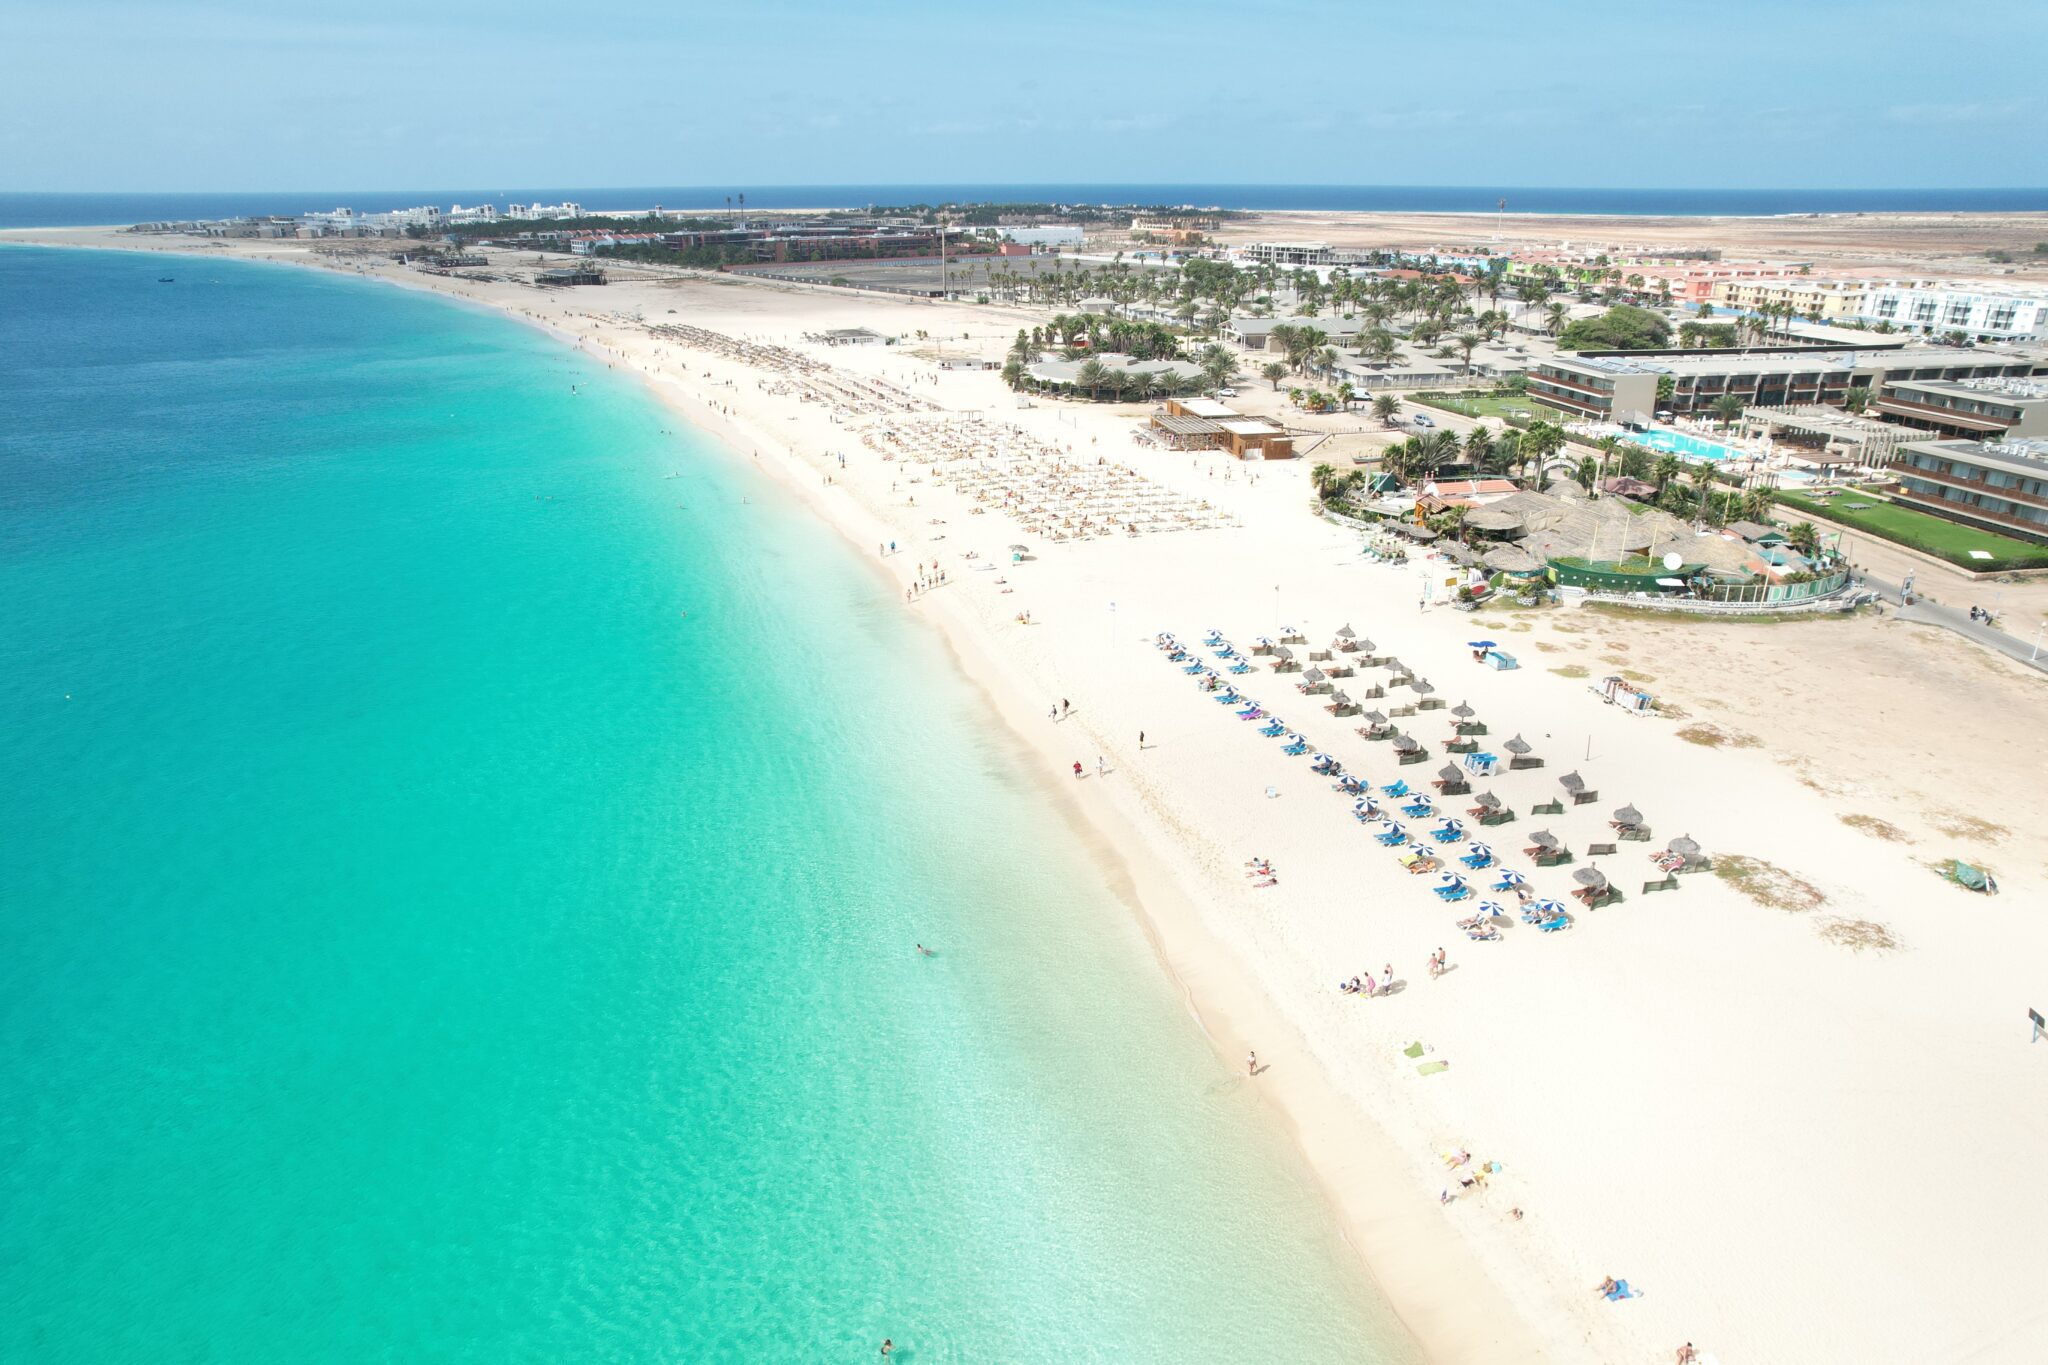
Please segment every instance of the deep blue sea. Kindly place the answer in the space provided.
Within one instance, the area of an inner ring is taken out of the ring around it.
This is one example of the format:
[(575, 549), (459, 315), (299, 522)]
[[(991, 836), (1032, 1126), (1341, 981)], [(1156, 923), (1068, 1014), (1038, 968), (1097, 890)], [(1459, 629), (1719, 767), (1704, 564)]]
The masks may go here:
[(886, 1334), (903, 1362), (1410, 1362), (1412, 1349), (1349, 1255), (1276, 1123), (1200, 1035), (1121, 901), (933, 637), (901, 611), (892, 588), (788, 498), (597, 363), (498, 316), (315, 271), (155, 256), (0, 248), (0, 1114), (0, 1360), (11, 1362), (795, 1362), (871, 1360)]
[(1920, 189), (1733, 189), (1174, 184), (868, 185), (547, 188), (487, 186), (452, 189), (313, 190), (208, 194), (0, 194), (0, 228), (112, 224), (304, 212), (345, 206), (369, 213), (419, 205), (572, 201), (592, 210), (664, 208), (726, 209), (730, 197), (743, 193), (751, 208), (816, 208), (977, 201), (1193, 205), (1237, 209), (1494, 213), (1503, 198), (1510, 214), (1745, 216), (1923, 211), (1972, 212), (2048, 211), (2048, 188)]

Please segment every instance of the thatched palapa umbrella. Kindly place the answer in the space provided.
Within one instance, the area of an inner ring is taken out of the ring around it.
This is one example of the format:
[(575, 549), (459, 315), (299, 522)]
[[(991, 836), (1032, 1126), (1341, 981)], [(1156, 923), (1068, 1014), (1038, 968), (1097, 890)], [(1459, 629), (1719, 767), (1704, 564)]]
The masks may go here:
[(1529, 837), (1532, 845), (1541, 848), (1554, 848), (1558, 846), (1558, 841), (1555, 835), (1546, 830), (1533, 832)]
[(1573, 878), (1579, 885), (1596, 890), (1603, 889), (1607, 884), (1607, 878), (1595, 867), (1586, 867), (1578, 870), (1573, 874)]
[(1392, 741), (1394, 750), (1400, 752), (1413, 752), (1421, 746), (1411, 735), (1396, 735)]
[(1438, 774), (1439, 779), (1448, 784), (1461, 783), (1464, 779), (1464, 775), (1461, 769), (1453, 765), (1447, 764)]
[(1518, 734), (1502, 745), (1508, 752), (1518, 755), (1525, 755), (1532, 752), (1532, 747)]
[(1503, 805), (1499, 797), (1490, 791), (1478, 793), (1475, 799), (1476, 806), (1489, 811), (1501, 809)]
[(1346, 640), (1350, 640), (1356, 638), (1353, 630), (1348, 623), (1341, 626), (1336, 632), (1336, 638)]
[(1575, 797), (1585, 790), (1584, 780), (1578, 772), (1574, 771), (1561, 776), (1558, 780), (1560, 786), (1568, 793)]
[(1669, 843), (1668, 852), (1688, 862), (1698, 857), (1701, 851), (1699, 844), (1686, 836), (1680, 836)]
[(1460, 721), (1470, 720), (1476, 713), (1466, 702), (1461, 701), (1458, 705), (1452, 708), (1450, 714)]
[(1369, 711), (1364, 713), (1363, 719), (1371, 726), (1382, 726), (1388, 723), (1388, 717), (1377, 711)]
[(1418, 694), (1423, 695), (1434, 693), (1437, 689), (1426, 679), (1419, 679), (1413, 683), (1412, 690)]
[(1614, 811), (1613, 816), (1614, 822), (1625, 828), (1632, 828), (1642, 825), (1644, 817), (1640, 811), (1632, 805), (1626, 805)]
[(1307, 683), (1317, 683), (1325, 680), (1326, 675), (1318, 668), (1311, 666), (1302, 675), (1302, 680)]

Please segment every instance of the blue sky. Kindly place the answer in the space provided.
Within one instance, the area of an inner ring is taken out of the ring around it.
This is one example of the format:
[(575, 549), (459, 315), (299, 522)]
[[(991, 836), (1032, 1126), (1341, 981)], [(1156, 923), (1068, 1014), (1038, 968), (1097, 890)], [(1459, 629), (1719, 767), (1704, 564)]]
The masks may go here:
[(0, 1), (0, 190), (232, 190), (355, 186), (1128, 182), (1807, 187), (2048, 186), (2048, 98), (2039, 79), (2048, 45), (2038, 6), (1999, 2), (1564, 0), (1448, 6), (1241, 0), (1045, 0), (999, 5), (793, 0), (505, 4), (368, 0), (316, 7), (234, 0), (207, 5), (113, 0)]

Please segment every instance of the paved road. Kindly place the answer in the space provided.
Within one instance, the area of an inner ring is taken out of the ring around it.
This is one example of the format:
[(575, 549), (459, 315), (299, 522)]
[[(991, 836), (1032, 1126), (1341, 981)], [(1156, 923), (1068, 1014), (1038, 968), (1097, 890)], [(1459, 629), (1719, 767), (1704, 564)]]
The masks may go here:
[(2035, 640), (2018, 638), (1995, 627), (1972, 619), (1967, 611), (1919, 598), (1910, 606), (1901, 605), (1902, 597), (1899, 585), (1865, 574), (1858, 574), (1858, 581), (1898, 607), (1896, 615), (1901, 619), (1940, 626), (2042, 671), (2048, 672), (2048, 640), (2037, 650)]

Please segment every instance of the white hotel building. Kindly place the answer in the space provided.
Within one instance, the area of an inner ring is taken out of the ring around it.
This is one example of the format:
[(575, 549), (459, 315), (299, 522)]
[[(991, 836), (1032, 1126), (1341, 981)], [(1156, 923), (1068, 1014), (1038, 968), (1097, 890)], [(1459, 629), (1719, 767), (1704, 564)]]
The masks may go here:
[(2038, 340), (2048, 338), (2048, 292), (1998, 285), (1986, 282), (1904, 282), (1873, 284), (1866, 289), (1856, 316), (1870, 323), (1888, 322), (1899, 330), (1934, 336), (1959, 331), (1978, 341)]

